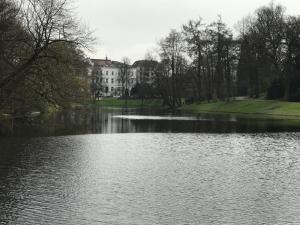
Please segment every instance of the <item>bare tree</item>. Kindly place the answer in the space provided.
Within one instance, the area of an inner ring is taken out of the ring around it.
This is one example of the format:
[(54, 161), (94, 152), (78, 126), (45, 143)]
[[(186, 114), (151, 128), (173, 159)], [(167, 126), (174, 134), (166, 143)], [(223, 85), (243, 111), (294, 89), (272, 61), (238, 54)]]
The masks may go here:
[(207, 38), (205, 31), (206, 28), (202, 21), (201, 17), (197, 20), (190, 20), (187, 25), (183, 25), (183, 33), (188, 46), (188, 52), (191, 57), (193, 61), (193, 68), (195, 69), (191, 69), (192, 78), (193, 78), (197, 92), (197, 98), (200, 100), (204, 99), (203, 98), (205, 85), (203, 83), (204, 79), (203, 66), (204, 55), (203, 50), (207, 42)]
[(161, 67), (158, 74), (158, 83), (160, 91), (165, 103), (171, 108), (175, 108), (182, 105), (183, 82), (187, 66), (187, 64), (184, 56), (185, 52), (185, 47), (182, 35), (181, 33), (175, 30), (171, 30), (168, 36), (159, 42), (161, 62)]
[[(285, 53), (283, 63), (284, 67), (283, 71), (284, 75), (284, 98), (289, 101), (291, 91), (297, 92), (298, 91), (298, 87), (293, 84), (293, 80), (297, 79), (298, 76), (299, 78), (299, 60), (300, 48), (299, 50), (300, 42), (300, 17), (289, 16), (286, 20), (285, 27), (285, 39), (284, 43), (286, 47), (285, 48)], [(292, 88), (297, 90), (291, 90), (291, 86)]]
[(129, 96), (130, 86), (132, 79), (132, 75), (130, 72), (130, 59), (127, 57), (123, 57), (122, 59), (121, 70), (119, 76), (119, 80), (121, 81), (122, 97), (124, 97), (125, 101), (125, 104), (127, 108), (127, 101)]
[(90, 32), (85, 29), (81, 28), (72, 13), (70, 2), (67, 0), (24, 0), (18, 17), (24, 34), (18, 42), (22, 43), (23, 47), (21, 51), (22, 55), (17, 58), (12, 59), (13, 70), (2, 75), (0, 82), (0, 90), (4, 93), (4, 98), (8, 99), (15, 90), (23, 85), (26, 80), (30, 79), (37, 70), (35, 69), (44, 62), (44, 59), (54, 57), (51, 53), (52, 49), (59, 44), (69, 44), (77, 48), (88, 48), (93, 41), (93, 39)]
[[(271, 91), (275, 86), (280, 87), (284, 80), (286, 93), (286, 98), (288, 98), (288, 76), (289, 76), (286, 69), (287, 45), (288, 42), (285, 36), (287, 35), (286, 31), (288, 30), (286, 23), (285, 9), (280, 5), (275, 5), (273, 2), (267, 6), (262, 7), (258, 9), (253, 17), (249, 17), (243, 24), (244, 25), (240, 36), (241, 40), (241, 51), (238, 74), (238, 85), (242, 85), (240, 90), (246, 87), (244, 84), (249, 83), (248, 88), (248, 92), (251, 97), (259, 97), (260, 92), (274, 92), (267, 95), (271, 98), (275, 98), (281, 96), (281, 90)], [(246, 83), (245, 80), (249, 80)]]

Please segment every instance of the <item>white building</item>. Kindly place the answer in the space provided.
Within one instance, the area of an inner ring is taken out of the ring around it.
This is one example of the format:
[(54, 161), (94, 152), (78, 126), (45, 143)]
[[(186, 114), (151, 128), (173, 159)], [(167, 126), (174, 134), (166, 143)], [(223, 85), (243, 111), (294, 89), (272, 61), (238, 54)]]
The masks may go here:
[(125, 65), (120, 62), (110, 60), (106, 59), (91, 59), (93, 68), (92, 75), (92, 81), (91, 85), (93, 95), (95, 98), (108, 97), (119, 97), (127, 93), (130, 95), (131, 89), (135, 86), (136, 82), (136, 76), (135, 71), (132, 70), (129, 65)]

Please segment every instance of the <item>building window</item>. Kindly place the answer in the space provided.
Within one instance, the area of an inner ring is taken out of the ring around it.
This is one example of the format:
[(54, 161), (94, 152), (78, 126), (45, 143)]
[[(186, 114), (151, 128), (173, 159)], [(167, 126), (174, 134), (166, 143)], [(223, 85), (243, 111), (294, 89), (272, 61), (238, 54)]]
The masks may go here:
[(113, 92), (114, 91), (114, 87), (111, 87), (111, 91)]
[(114, 75), (114, 71), (112, 71), (112, 75)]
[(114, 83), (114, 79), (111, 79), (111, 83), (113, 84)]
[(106, 75), (108, 75), (108, 71), (106, 71)]
[(108, 83), (108, 79), (106, 79), (106, 83)]

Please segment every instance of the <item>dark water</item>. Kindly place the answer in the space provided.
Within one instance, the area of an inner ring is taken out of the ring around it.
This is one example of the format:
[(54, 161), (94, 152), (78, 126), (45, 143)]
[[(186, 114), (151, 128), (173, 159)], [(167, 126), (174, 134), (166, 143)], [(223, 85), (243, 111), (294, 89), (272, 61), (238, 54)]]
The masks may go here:
[(239, 118), (232, 116), (200, 116), (174, 115), (164, 112), (108, 110), (97, 109), (67, 112), (42, 120), (3, 122), (0, 144), (0, 225), (29, 224), (57, 225), (120, 224), (226, 224), (232, 225), (268, 224), (273, 225), (300, 224), (300, 134), (296, 125), (285, 120)]
[(300, 132), (300, 118), (297, 120), (286, 118), (279, 119), (258, 117), (254, 118), (250, 117), (233, 115), (221, 115), (201, 114), (196, 116), (158, 110), (126, 109), (92, 108), (82, 108), (75, 110), (62, 112), (57, 114), (46, 117), (44, 116), (28, 120), (21, 119), (9, 120), (0, 120), (0, 136), (28, 137), (29, 136), (57, 136), (87, 134), (120, 133), (142, 133), (169, 132), (180, 133), (184, 132), (195, 133), (246, 133), (269, 132)]

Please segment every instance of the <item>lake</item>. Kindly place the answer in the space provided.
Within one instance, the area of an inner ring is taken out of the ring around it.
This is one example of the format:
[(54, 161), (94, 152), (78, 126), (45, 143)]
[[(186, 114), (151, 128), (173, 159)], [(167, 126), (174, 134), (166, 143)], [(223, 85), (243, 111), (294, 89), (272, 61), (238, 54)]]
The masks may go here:
[(286, 119), (274, 119), (242, 117), (234, 115), (190, 115), (154, 110), (86, 108), (64, 112), (44, 118), (33, 119), (26, 121), (21, 119), (2, 121), (0, 144), (0, 224), (85, 225), (90, 224), (226, 224), (234, 225), (267, 224), (273, 225), (300, 224), (300, 129), (294, 122)]

